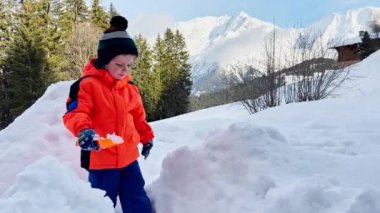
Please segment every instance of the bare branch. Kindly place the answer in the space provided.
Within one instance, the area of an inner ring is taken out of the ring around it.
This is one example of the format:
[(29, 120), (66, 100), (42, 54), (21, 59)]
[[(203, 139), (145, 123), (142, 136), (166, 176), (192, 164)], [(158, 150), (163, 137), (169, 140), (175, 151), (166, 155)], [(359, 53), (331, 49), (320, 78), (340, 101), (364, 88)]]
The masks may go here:
[(79, 78), (82, 72), (82, 67), (87, 63), (89, 59), (96, 56), (96, 53), (98, 41), (101, 34), (101, 29), (89, 23), (80, 23), (74, 26), (73, 32), (66, 45), (64, 50), (65, 56), (65, 63), (62, 69), (68, 79), (74, 79)]

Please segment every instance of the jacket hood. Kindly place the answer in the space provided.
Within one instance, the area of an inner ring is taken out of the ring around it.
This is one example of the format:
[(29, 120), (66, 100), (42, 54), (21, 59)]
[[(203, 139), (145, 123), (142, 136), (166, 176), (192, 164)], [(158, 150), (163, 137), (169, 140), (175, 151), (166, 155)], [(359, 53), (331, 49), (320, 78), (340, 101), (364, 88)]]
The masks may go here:
[(132, 80), (132, 77), (130, 73), (124, 78), (122, 80), (118, 80), (112, 77), (108, 70), (104, 69), (100, 69), (96, 68), (95, 63), (96, 65), (97, 60), (95, 57), (94, 59), (90, 59), (90, 60), (84, 67), (82, 72), (81, 77), (86, 76), (90, 76), (94, 77), (98, 79), (108, 86), (110, 87), (117, 86), (123, 86), (127, 84), (128, 84), (128, 82)]

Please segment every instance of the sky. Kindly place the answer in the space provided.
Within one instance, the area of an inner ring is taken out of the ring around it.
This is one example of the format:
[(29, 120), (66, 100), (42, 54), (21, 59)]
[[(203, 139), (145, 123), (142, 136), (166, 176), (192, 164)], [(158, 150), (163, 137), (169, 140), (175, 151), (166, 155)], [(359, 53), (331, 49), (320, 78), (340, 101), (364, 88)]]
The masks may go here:
[(380, 0), (286, 0), (193, 0), (102, 0), (102, 4), (108, 8), (111, 1), (120, 14), (132, 20), (141, 19), (147, 20), (154, 17), (154, 22), (162, 22), (169, 23), (172, 21), (186, 21), (196, 17), (209, 16), (217, 16), (228, 15), (233, 16), (238, 15), (240, 11), (244, 11), (253, 17), (269, 22), (273, 22), (281, 27), (298, 26), (306, 26), (322, 17), (329, 15), (335, 12), (344, 12), (348, 10), (366, 6), (380, 7)]
[[(380, 65), (380, 50), (354, 66), (350, 78), (339, 92), (342, 96), (316, 101), (288, 104), (268, 109), (250, 116), (240, 104), (230, 104), (197, 111), (151, 123), (155, 136), (155, 145), (146, 161), (140, 156), (139, 163), (146, 182), (147, 193), (153, 201), (157, 213), (207, 213), (212, 212), (235, 213), (371, 213), (380, 212), (380, 163), (380, 131), (380, 95), (380, 73), (378, 69)], [(26, 212), (31, 213), (121, 213), (119, 204), (114, 212), (112, 204), (103, 191), (91, 188), (87, 180), (88, 173), (79, 167), (79, 147), (75, 145), (76, 138), (63, 127), (62, 116), (65, 112), (65, 101), (72, 82), (66, 81), (52, 84), (40, 99), (0, 133), (0, 213)]]

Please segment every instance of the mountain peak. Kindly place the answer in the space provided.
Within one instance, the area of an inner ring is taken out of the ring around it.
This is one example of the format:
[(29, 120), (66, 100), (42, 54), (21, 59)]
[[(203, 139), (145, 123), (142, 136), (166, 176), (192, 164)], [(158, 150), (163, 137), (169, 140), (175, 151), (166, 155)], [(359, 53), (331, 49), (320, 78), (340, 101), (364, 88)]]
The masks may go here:
[(238, 17), (245, 18), (252, 18), (249, 14), (244, 11), (241, 11), (238, 16)]
[(306, 30), (310, 32), (318, 32), (323, 33), (326, 39), (336, 39), (340, 43), (343, 41), (347, 41), (358, 39), (359, 31), (371, 31), (370, 23), (374, 20), (380, 19), (380, 8), (370, 7), (363, 7), (365, 8), (360, 8), (338, 13), (337, 12), (330, 15), (322, 18), (307, 27)]

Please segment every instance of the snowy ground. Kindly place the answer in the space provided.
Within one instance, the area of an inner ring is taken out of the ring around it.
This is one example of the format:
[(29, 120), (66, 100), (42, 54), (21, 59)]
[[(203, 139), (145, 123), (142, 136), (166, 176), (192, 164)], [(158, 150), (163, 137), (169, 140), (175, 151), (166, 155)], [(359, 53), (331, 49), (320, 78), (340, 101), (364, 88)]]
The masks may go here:
[[(314, 102), (291, 104), (266, 110), (251, 116), (239, 105), (235, 104), (216, 107), (157, 122), (152, 123), (156, 136), (154, 149), (148, 159), (140, 161), (149, 194), (153, 200), (158, 213), (201, 213), (212, 212), (235, 213), (369, 213), (380, 212), (380, 130), (380, 85), (380, 51), (353, 68), (351, 75), (357, 76), (341, 90), (342, 97)], [(87, 173), (79, 168), (79, 150), (74, 144), (75, 139), (63, 127), (61, 118), (65, 110), (65, 102), (70, 82), (61, 82), (51, 86), (42, 98), (7, 128), (0, 132), (0, 213), (27, 212), (31, 213), (52, 212), (78, 212), (115, 212), (111, 203), (100, 190), (91, 189), (86, 180)]]

